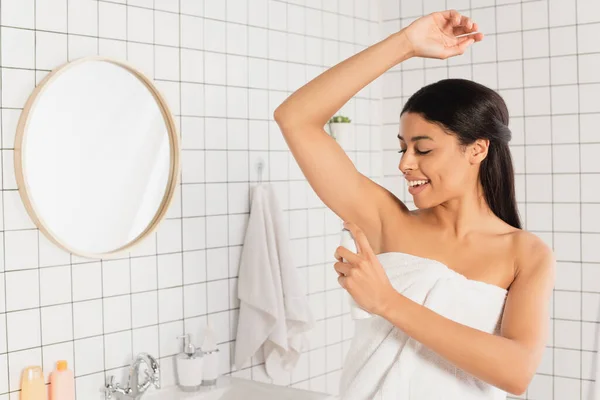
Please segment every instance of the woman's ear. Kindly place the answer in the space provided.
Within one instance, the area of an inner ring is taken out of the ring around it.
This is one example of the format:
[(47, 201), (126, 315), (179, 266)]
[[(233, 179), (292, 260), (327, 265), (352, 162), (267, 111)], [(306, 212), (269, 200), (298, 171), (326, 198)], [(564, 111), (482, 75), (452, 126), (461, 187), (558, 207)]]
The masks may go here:
[(488, 153), (489, 145), (489, 139), (477, 139), (470, 147), (470, 162), (473, 164), (478, 164), (482, 162), (486, 157)]

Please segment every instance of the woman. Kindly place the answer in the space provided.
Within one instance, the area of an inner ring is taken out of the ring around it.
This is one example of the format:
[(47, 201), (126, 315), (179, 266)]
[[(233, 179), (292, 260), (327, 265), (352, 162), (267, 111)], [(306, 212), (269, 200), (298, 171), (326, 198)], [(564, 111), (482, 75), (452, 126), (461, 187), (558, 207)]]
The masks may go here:
[(462, 54), (471, 45), (484, 39), (481, 33), (456, 38), (462, 34), (477, 32), (478, 26), (470, 19), (453, 10), (425, 15), (406, 28), (328, 70), (292, 94), (273, 114), (295, 159), (318, 196), (343, 220), (357, 242), (358, 254), (339, 246), (335, 254), (339, 282), (362, 308), (377, 316), (356, 322), (355, 333), (342, 373), (341, 395), (345, 399), (505, 399), (507, 392), (518, 395), (525, 391), (539, 365), (546, 343), (555, 261), (551, 250), (537, 237), (521, 229), (514, 193), (514, 177), (508, 143), (510, 136), (507, 107), (499, 95), (484, 86), (465, 80), (444, 80), (422, 88), (409, 99), (401, 112), (399, 141), (401, 157), (399, 168), (406, 179), (418, 210), (411, 211), (393, 194), (358, 172), (343, 150), (322, 130), (328, 119), (361, 89), (395, 65), (411, 57), (446, 58)]

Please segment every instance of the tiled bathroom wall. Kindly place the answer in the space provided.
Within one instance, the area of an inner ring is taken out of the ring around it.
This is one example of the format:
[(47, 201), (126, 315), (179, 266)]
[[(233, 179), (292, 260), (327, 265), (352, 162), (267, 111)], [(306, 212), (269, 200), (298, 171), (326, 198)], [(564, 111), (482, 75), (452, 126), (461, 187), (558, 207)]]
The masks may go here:
[(383, 121), (384, 183), (407, 203), (410, 198), (398, 175), (398, 143), (396, 137), (399, 111), (409, 96), (425, 84), (452, 77), (472, 79), (499, 91), (509, 106), (513, 136), (511, 147), (516, 171), (517, 196), (521, 215), (527, 229), (537, 234), (553, 247), (558, 261), (556, 284), (553, 299), (549, 341), (540, 367), (524, 398), (540, 400), (590, 400), (595, 367), (595, 350), (598, 345), (600, 314), (600, 162), (597, 155), (600, 150), (600, 14), (600, 3), (596, 0), (383, 0), (382, 5), (382, 26), (384, 35), (396, 31), (420, 16), (435, 11), (452, 8), (472, 17), (487, 37), (462, 56), (447, 60), (411, 59), (388, 73), (384, 79)]
[[(222, 372), (268, 382), (259, 357), (237, 372), (230, 361), (234, 353), (238, 304), (236, 296), (239, 258), (249, 213), (249, 190), (257, 181), (257, 163), (261, 159), (267, 164), (262, 178), (275, 186), (289, 223), (293, 254), (318, 324), (310, 336), (310, 346), (293, 372), (281, 371), (274, 383), (336, 393), (343, 356), (352, 333), (347, 304), (331, 266), (341, 224), (313, 192), (294, 161), (272, 117), (273, 110), (294, 90), (332, 65), (379, 39), (380, 30), (378, 1), (355, 0), (0, 0), (1, 131), (0, 296), (0, 400), (18, 399), (20, 370), (27, 365), (42, 365), (48, 375), (57, 359), (66, 359), (75, 372), (78, 400), (100, 400), (106, 375), (117, 375), (117, 381), (123, 380), (132, 355), (145, 351), (160, 358), (163, 386), (175, 383), (171, 356), (180, 350), (177, 336), (189, 332), (197, 345), (207, 321), (217, 330)], [(16, 125), (27, 96), (49, 71), (68, 61), (91, 55), (100, 55), (127, 61), (153, 79), (174, 113), (182, 138), (182, 174), (175, 201), (158, 231), (121, 259), (107, 261), (87, 260), (66, 253), (51, 244), (32, 224), (20, 200), (14, 176), (13, 150)], [(380, 132), (382, 107), (380, 85), (378, 81), (357, 95), (342, 111), (352, 119), (356, 136), (346, 149), (360, 170), (375, 179), (381, 176)]]
[[(336, 393), (342, 361), (353, 331), (344, 294), (332, 273), (333, 250), (338, 243), (339, 219), (323, 205), (303, 178), (272, 118), (272, 111), (288, 94), (327, 68), (426, 13), (453, 7), (475, 18), (487, 38), (463, 56), (446, 61), (415, 59), (405, 62), (362, 91), (341, 112), (353, 119), (354, 138), (346, 149), (360, 171), (382, 183), (411, 205), (398, 171), (397, 139), (398, 115), (404, 101), (422, 85), (447, 77), (467, 77), (499, 90), (509, 105), (519, 207), (526, 226), (554, 247), (559, 262), (549, 343), (538, 373), (524, 398), (546, 400), (587, 399), (592, 385), (600, 300), (600, 164), (594, 157), (600, 145), (597, 135), (600, 117), (600, 46), (600, 9), (596, 0), (381, 0), (182, 0), (0, 0), (1, 174), (0, 253), (0, 400), (17, 399), (20, 370), (26, 365), (42, 364), (48, 374), (57, 359), (67, 359), (75, 371), (78, 399), (101, 399), (105, 374), (122, 379), (132, 356), (144, 350), (161, 358), (164, 386), (175, 382), (170, 357), (178, 351), (177, 336), (187, 331), (197, 343), (207, 321), (217, 329), (222, 372), (268, 382), (259, 356), (238, 372), (231, 365), (235, 343), (238, 302), (236, 298), (237, 268), (250, 207), (249, 190), (257, 181), (257, 162), (262, 159), (267, 164), (262, 179), (275, 185), (289, 222), (293, 253), (317, 321), (308, 349), (293, 372), (280, 371), (273, 383)], [(175, 201), (159, 231), (121, 260), (103, 261), (81, 259), (58, 250), (32, 225), (20, 201), (14, 178), (13, 147), (16, 124), (27, 96), (48, 72), (64, 62), (92, 54), (127, 60), (154, 80), (174, 112), (182, 137), (182, 177)]]

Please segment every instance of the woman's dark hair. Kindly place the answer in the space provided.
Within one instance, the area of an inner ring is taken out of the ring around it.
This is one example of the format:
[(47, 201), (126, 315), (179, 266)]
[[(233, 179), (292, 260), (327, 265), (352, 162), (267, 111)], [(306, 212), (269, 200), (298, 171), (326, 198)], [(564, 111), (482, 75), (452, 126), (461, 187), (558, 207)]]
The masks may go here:
[(475, 82), (462, 79), (445, 79), (424, 87), (412, 95), (404, 106), (401, 115), (408, 112), (417, 113), (430, 122), (436, 123), (449, 133), (455, 135), (462, 147), (473, 143), (478, 139), (488, 139), (490, 143), (487, 156), (481, 164), (479, 174), (484, 193), (484, 198), (494, 214), (513, 227), (522, 229), (515, 196), (513, 164), (508, 144), (512, 135), (508, 127), (509, 117), (507, 106), (501, 96), (493, 90)]

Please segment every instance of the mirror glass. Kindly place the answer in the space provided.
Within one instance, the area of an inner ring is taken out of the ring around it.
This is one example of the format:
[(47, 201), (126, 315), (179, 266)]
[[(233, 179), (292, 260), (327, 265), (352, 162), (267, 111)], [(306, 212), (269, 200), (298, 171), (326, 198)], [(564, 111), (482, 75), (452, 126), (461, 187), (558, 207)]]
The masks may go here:
[(140, 73), (127, 65), (111, 60), (93, 58), (72, 62), (51, 73), (36, 89), (29, 99), (20, 120), (15, 145), (15, 167), (19, 189), (27, 210), (38, 226), (52, 241), (72, 253), (93, 258), (118, 253), (130, 247), (154, 229), (164, 214), (173, 194), (178, 168), (178, 142), (172, 117), (162, 97), (149, 80)]

